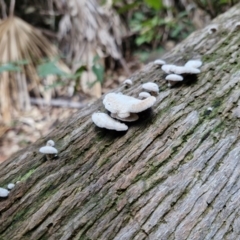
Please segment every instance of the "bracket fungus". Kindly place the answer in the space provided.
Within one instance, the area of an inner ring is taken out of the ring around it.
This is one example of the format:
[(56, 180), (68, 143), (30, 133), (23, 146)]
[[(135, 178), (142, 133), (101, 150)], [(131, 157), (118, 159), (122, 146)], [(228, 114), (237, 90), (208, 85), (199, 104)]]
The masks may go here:
[(187, 61), (187, 62), (184, 66), (186, 67), (199, 68), (202, 66), (202, 61), (200, 60), (191, 60)]
[(183, 77), (180, 75), (174, 74), (170, 74), (168, 75), (167, 75), (165, 79), (168, 81), (168, 86), (170, 87), (174, 85), (178, 82), (181, 81), (183, 81)]
[(7, 189), (3, 188), (0, 187), (0, 197), (4, 198), (8, 196), (9, 195), (9, 191)]
[(143, 111), (151, 107), (152, 107), (156, 100), (156, 98), (152, 96), (149, 97), (143, 100), (140, 100), (136, 98), (130, 96), (113, 93), (107, 93), (103, 100), (103, 103), (106, 109), (112, 113), (116, 114), (121, 118), (125, 118), (129, 117), (131, 113), (138, 113)]
[(93, 113), (92, 117), (92, 121), (93, 121), (95, 125), (101, 128), (105, 128), (111, 130), (121, 131), (125, 131), (128, 130), (128, 126), (125, 124), (121, 123), (114, 119), (109, 116), (108, 114), (100, 112), (96, 112), (98, 113)]
[(184, 66), (168, 65), (164, 65), (163, 64), (162, 69), (165, 73), (169, 74), (173, 73), (174, 74), (196, 74), (200, 73), (200, 70), (197, 68), (190, 66)]
[(154, 65), (158, 65), (162, 66), (163, 65), (167, 63), (163, 60), (161, 59), (157, 59), (154, 61)]
[(152, 82), (149, 82), (142, 84), (142, 88), (147, 91), (150, 92), (158, 93), (159, 92), (159, 88), (157, 84)]
[(55, 144), (53, 140), (48, 140), (46, 144), (46, 146), (41, 147), (39, 150), (39, 152), (45, 154), (48, 161), (49, 160), (53, 158), (58, 154), (58, 150), (55, 148), (54, 147)]
[(8, 189), (10, 190), (14, 188), (15, 186), (15, 184), (13, 183), (9, 183), (7, 186)]
[(142, 99), (147, 98), (151, 96), (150, 93), (146, 92), (140, 92), (139, 94), (139, 98)]
[(132, 85), (133, 83), (131, 79), (126, 79), (123, 83), (123, 84), (128, 85)]

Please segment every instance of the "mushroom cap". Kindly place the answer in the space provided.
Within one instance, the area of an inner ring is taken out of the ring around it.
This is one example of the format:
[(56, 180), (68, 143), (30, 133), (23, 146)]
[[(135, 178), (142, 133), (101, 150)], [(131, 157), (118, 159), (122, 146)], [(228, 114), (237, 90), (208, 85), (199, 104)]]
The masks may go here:
[(114, 118), (115, 118), (121, 121), (128, 122), (133, 122), (138, 120), (139, 118), (139, 116), (135, 113), (130, 113), (130, 116), (126, 118), (122, 118), (120, 117), (115, 113), (111, 113), (111, 117)]
[(98, 113), (93, 113), (92, 117), (92, 121), (93, 121), (95, 125), (101, 128), (105, 128), (111, 130), (121, 131), (125, 131), (128, 130), (128, 126), (124, 124), (119, 122), (112, 118), (107, 114), (106, 113), (96, 112)]
[(149, 108), (155, 103), (156, 99), (155, 97), (151, 96), (143, 100), (140, 100), (136, 98), (130, 96), (113, 93), (107, 93), (104, 98), (103, 103), (106, 109), (112, 113), (116, 113), (120, 118), (126, 118), (130, 116), (130, 113), (138, 113), (143, 111)]
[(163, 65), (162, 68), (162, 70), (169, 74), (173, 73), (176, 74), (196, 74), (200, 73), (200, 70), (196, 68), (188, 66), (184, 66), (168, 65)]
[(154, 61), (154, 65), (163, 65), (167, 63), (163, 60), (161, 59), (157, 59)]
[(176, 66), (172, 71), (173, 73), (178, 74), (196, 74), (200, 73), (200, 70), (199, 69), (187, 66)]
[(8, 189), (10, 190), (14, 188), (15, 186), (15, 184), (11, 183), (10, 182), (7, 186)]
[(152, 82), (148, 82), (143, 84), (142, 83), (142, 88), (148, 91), (155, 92), (159, 93), (157, 92), (159, 92), (159, 88), (157, 84)]
[(182, 81), (183, 79), (184, 78), (180, 75), (174, 74), (171, 74), (167, 75), (165, 79), (167, 80), (174, 81)]
[(187, 67), (200, 68), (202, 65), (202, 61), (200, 60), (191, 60), (187, 61), (187, 63), (183, 66)]
[(146, 92), (140, 92), (139, 94), (139, 98), (143, 99), (146, 98), (150, 97), (151, 96), (150, 93)]
[(47, 154), (57, 154), (58, 152), (59, 151), (55, 148), (51, 146), (43, 146), (45, 147), (41, 147), (39, 150), (40, 153)]
[(188, 74), (199, 74), (201, 71), (197, 68), (192, 67), (188, 66), (185, 66), (181, 68), (185, 68), (181, 71), (183, 71), (182, 74), (185, 74), (183, 73)]
[(46, 146), (51, 146), (52, 148), (55, 144), (56, 143), (52, 140), (48, 140), (46, 144)]
[(0, 197), (7, 197), (9, 195), (9, 191), (7, 189), (3, 188), (0, 187)]
[(122, 83), (128, 85), (132, 85), (133, 83), (131, 79), (127, 79)]
[(174, 72), (171, 70), (174, 69), (175, 69), (176, 65), (170, 64), (166, 64), (161, 67), (161, 68), (164, 72), (169, 74)]

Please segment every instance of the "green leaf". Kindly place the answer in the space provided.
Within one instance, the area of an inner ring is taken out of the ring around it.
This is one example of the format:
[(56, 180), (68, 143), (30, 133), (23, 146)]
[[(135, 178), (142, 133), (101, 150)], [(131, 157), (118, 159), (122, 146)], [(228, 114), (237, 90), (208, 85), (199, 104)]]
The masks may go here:
[(84, 66), (81, 66), (78, 68), (73, 76), (73, 78), (77, 78), (81, 76), (84, 71), (87, 71), (87, 67), (83, 65)]
[(101, 83), (103, 83), (104, 71), (104, 67), (102, 65), (98, 64), (94, 64), (92, 67), (92, 71), (93, 71), (97, 78), (97, 82), (98, 81)]
[(37, 70), (40, 77), (45, 77), (49, 75), (66, 76), (67, 76), (67, 74), (59, 68), (56, 66), (55, 61), (49, 61), (51, 62), (47, 62), (42, 64), (37, 67)]
[(137, 37), (136, 40), (136, 44), (139, 46), (146, 42), (147, 40), (146, 36), (144, 35)]
[(150, 7), (154, 8), (155, 10), (159, 10), (163, 8), (163, 5), (162, 0), (144, 0), (146, 4)]
[(12, 72), (22, 71), (21, 70), (21, 68), (11, 63), (6, 63), (8, 64), (2, 64), (4, 65), (0, 66), (0, 73), (7, 71)]
[(19, 60), (15, 62), (13, 62), (17, 65), (25, 65), (29, 64), (29, 61), (27, 60)]

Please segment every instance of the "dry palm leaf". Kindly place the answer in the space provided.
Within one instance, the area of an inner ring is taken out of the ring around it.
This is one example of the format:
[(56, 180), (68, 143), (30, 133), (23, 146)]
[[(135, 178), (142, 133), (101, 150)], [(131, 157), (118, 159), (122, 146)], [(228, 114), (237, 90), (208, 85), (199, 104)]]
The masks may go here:
[[(43, 89), (41, 80), (37, 73), (36, 67), (39, 63), (40, 59), (45, 58), (53, 59), (58, 53), (54, 47), (40, 32), (30, 25), (17, 17), (11, 16), (0, 22), (0, 61), (1, 65), (0, 78), (0, 102), (2, 118), (4, 122), (9, 123), (12, 114), (21, 110), (28, 110), (30, 106), (29, 92), (33, 92), (37, 96), (41, 95), (46, 97), (46, 91)], [(20, 66), (20, 69), (13, 67), (12, 63), (18, 63), (24, 60), (28, 63)], [(63, 63), (59, 63), (64, 70), (68, 72), (68, 68)], [(54, 93), (50, 91), (47, 94), (51, 96)], [(52, 76), (48, 76), (47, 79), (49, 78), (53, 81)]]
[[(97, 80), (92, 71), (92, 66), (94, 63), (94, 59), (96, 55), (103, 59), (104, 57), (109, 56), (120, 61), (122, 60), (121, 51), (121, 43), (124, 33), (126, 32), (117, 14), (110, 8), (101, 8), (95, 0), (61, 0), (63, 1), (54, 0), (58, 10), (65, 13), (60, 22), (59, 27), (59, 37), (63, 46), (63, 51), (67, 56), (68, 61), (72, 63), (72, 68), (74, 72), (77, 69), (82, 65), (86, 65), (88, 69), (88, 73), (82, 75), (81, 82), (83, 91), (93, 96), (97, 97), (101, 97), (101, 88), (100, 83), (95, 81)], [(96, 82), (90, 89), (89, 86), (94, 82)]]

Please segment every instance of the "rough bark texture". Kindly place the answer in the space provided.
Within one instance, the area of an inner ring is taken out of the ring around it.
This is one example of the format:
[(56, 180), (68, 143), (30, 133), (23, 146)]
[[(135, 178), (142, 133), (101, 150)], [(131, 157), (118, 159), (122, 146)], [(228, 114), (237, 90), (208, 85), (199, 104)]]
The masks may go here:
[[(90, 118), (92, 112), (104, 109), (101, 101), (81, 110), (79, 114), (60, 125), (48, 136), (4, 163), (0, 165), (0, 186), (3, 187), (10, 182), (22, 181), (11, 192), (8, 198), (0, 201), (0, 240), (19, 239), (23, 240), (52, 239), (62, 240), (73, 239), (97, 239), (132, 240), (149, 239), (153, 240), (182, 239), (200, 240), (205, 239), (239, 239), (240, 233), (240, 158), (239, 118), (240, 114), (240, 65), (239, 61), (240, 45), (240, 29), (234, 25), (240, 20), (240, 4), (214, 20), (219, 29), (214, 33), (209, 35), (206, 28), (194, 33), (164, 57), (168, 62), (180, 64), (193, 57), (201, 57), (204, 63), (197, 81), (170, 89), (166, 86), (161, 69), (149, 64), (140, 72), (133, 76), (134, 86), (125, 90), (123, 86), (118, 90), (136, 97), (140, 91), (140, 82), (154, 81), (159, 84), (161, 90), (156, 103), (152, 110), (141, 113), (141, 120), (131, 126), (125, 134), (95, 128)], [(44, 161), (44, 157), (38, 153), (38, 148), (50, 138), (54, 140), (60, 152), (58, 160)], [(214, 111), (208, 111), (207, 107), (212, 107)]]

